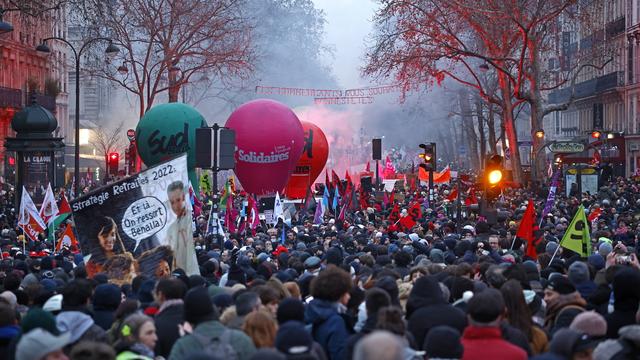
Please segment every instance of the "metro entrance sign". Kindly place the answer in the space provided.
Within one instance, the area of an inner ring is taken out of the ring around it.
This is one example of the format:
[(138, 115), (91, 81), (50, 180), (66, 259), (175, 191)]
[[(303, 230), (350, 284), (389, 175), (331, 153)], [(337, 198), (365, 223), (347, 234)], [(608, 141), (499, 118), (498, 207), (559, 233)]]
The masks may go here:
[(585, 144), (578, 142), (554, 142), (549, 145), (549, 149), (554, 153), (579, 153), (585, 151)]

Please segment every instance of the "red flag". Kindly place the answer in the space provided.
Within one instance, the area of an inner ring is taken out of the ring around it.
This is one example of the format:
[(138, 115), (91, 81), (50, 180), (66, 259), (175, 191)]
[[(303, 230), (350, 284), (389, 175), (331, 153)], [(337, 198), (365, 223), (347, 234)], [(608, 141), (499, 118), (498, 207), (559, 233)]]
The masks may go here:
[(465, 200), (465, 205), (468, 206), (475, 204), (478, 204), (478, 200), (476, 196), (476, 192), (474, 187), (473, 186), (469, 189), (467, 197)]
[(326, 186), (330, 193), (332, 189), (332, 185), (328, 174), (328, 169), (325, 169), (325, 188)]
[(235, 221), (236, 219), (233, 208), (233, 196), (230, 194), (228, 199), (227, 200), (225, 218), (225, 223), (227, 226), (229, 232), (231, 233), (235, 233), (236, 231), (236, 226)]
[(597, 219), (601, 215), (602, 209), (599, 207), (593, 210), (592, 210), (588, 217), (588, 220), (590, 223)]
[(525, 255), (537, 260), (537, 253), (535, 247), (534, 229), (535, 219), (535, 211), (533, 207), (533, 201), (534, 200), (530, 199), (516, 234), (516, 237), (519, 237), (527, 241)]
[(73, 250), (78, 248), (78, 243), (72, 228), (71, 224), (67, 224), (65, 230), (56, 245), (55, 251), (60, 252), (62, 246), (67, 246)]
[(395, 195), (394, 190), (392, 190), (389, 196), (389, 202), (390, 204), (394, 204), (395, 198), (394, 200)]
[(364, 210), (369, 207), (368, 200), (368, 193), (366, 193), (362, 187), (360, 187), (359, 191), (360, 199), (359, 197), (360, 205), (361, 209)]
[(334, 187), (337, 187), (340, 194), (344, 194), (344, 189), (342, 188), (342, 184), (340, 179), (336, 172), (333, 169), (332, 171), (332, 182)]
[(410, 190), (411, 192), (415, 192), (417, 189), (416, 181), (416, 177), (414, 176), (413, 175), (410, 179)]
[(252, 236), (255, 236), (257, 226), (260, 224), (259, 216), (259, 212), (257, 206), (257, 204), (253, 196), (249, 196), (248, 203), (248, 210), (249, 208), (247, 220), (249, 224), (249, 226), (252, 232)]
[(37, 209), (25, 187), (23, 185), (18, 221), (18, 225), (23, 231), (25, 236), (34, 241), (38, 241), (38, 234), (43, 233), (47, 226), (41, 218)]
[(592, 162), (595, 164), (599, 164), (601, 161), (601, 156), (598, 150), (594, 150), (594, 154)]
[(399, 221), (408, 231), (415, 226), (418, 220), (422, 217), (422, 213), (420, 205), (417, 201), (408, 209), (408, 215), (401, 218)]
[(455, 201), (456, 200), (458, 195), (458, 191), (457, 186), (455, 189), (454, 187), (448, 196), (447, 195), (447, 200), (451, 202)]
[(396, 204), (395, 205), (387, 218), (391, 224), (392, 225), (396, 223), (396, 222), (400, 220), (400, 213), (399, 206), (400, 205)]
[(365, 172), (370, 172), (370, 161), (367, 161), (366, 168), (365, 167)]
[(62, 189), (61, 192), (61, 198), (58, 205), (59, 214), (62, 214), (71, 213), (72, 211), (67, 199), (64, 193), (64, 189)]

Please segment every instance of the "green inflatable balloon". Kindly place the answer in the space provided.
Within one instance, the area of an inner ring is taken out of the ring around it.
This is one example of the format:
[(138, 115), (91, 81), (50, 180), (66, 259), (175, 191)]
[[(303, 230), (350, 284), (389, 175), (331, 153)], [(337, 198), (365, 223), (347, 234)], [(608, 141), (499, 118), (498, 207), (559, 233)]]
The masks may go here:
[(189, 176), (193, 186), (197, 188), (198, 184), (195, 174), (195, 136), (196, 128), (208, 126), (203, 116), (194, 108), (184, 103), (168, 103), (154, 106), (140, 119), (136, 129), (136, 141), (138, 153), (143, 162), (148, 166), (152, 166), (182, 153), (187, 153)]

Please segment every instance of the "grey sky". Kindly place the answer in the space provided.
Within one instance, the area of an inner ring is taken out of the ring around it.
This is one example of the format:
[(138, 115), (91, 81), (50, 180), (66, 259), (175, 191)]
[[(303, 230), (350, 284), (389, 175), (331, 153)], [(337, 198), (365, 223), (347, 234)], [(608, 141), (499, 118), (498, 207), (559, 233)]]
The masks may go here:
[(325, 38), (325, 43), (334, 47), (334, 58), (329, 58), (325, 61), (331, 66), (336, 77), (343, 88), (352, 88), (367, 85), (368, 81), (360, 79), (360, 68), (362, 64), (365, 47), (365, 39), (370, 34), (372, 27), (371, 20), (377, 7), (376, 1), (371, 0), (313, 0), (317, 8), (325, 11), (327, 20)]

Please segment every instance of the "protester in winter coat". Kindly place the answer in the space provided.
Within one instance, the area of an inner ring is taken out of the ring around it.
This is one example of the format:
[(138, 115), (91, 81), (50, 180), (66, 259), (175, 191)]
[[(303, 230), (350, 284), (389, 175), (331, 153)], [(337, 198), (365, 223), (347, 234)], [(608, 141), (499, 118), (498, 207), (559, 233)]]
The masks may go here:
[(573, 319), (580, 313), (585, 311), (586, 301), (582, 298), (573, 285), (567, 278), (561, 275), (555, 275), (549, 280), (544, 292), (544, 300), (547, 305), (547, 310), (545, 320), (545, 330), (552, 336), (559, 329), (565, 327), (569, 327)]
[(510, 325), (520, 330), (527, 337), (532, 355), (542, 354), (548, 350), (548, 338), (544, 331), (533, 323), (531, 314), (524, 297), (523, 290), (518, 281), (514, 280), (509, 280), (500, 289), (502, 295), (507, 309), (505, 319)]
[(591, 280), (590, 275), (589, 269), (586, 263), (580, 261), (576, 261), (569, 266), (568, 277), (571, 282), (578, 291), (583, 299), (588, 300), (592, 296), (595, 291), (597, 287), (595, 283)]
[(464, 312), (448, 304), (443, 295), (439, 284), (434, 276), (423, 276), (417, 280), (410, 293), (406, 308), (407, 308), (406, 315), (408, 319), (408, 329), (413, 335), (418, 349), (423, 348), (423, 341), (431, 328), (440, 325), (448, 325), (462, 332), (467, 324)]
[(477, 294), (469, 301), (468, 312), (468, 317), (469, 325), (464, 331), (462, 341), (464, 349), (463, 360), (488, 359), (518, 360), (527, 358), (526, 352), (514, 345), (502, 339), (500, 324), (501, 320), (506, 308), (504, 301), (500, 292), (494, 289), (487, 289)]
[(154, 293), (154, 297), (159, 308), (154, 318), (158, 340), (155, 347), (155, 352), (157, 356), (161, 356), (166, 358), (169, 354), (174, 343), (180, 338), (179, 327), (184, 321), (184, 308), (182, 299), (186, 291), (186, 287), (183, 282), (177, 279), (162, 279), (157, 284)]
[(99, 284), (94, 291), (93, 300), (93, 318), (96, 324), (106, 331), (110, 329), (114, 320), (114, 314), (118, 307), (122, 301), (122, 294), (120, 288), (113, 284)]
[(607, 338), (617, 338), (619, 329), (625, 326), (635, 324), (635, 318), (640, 300), (640, 272), (638, 269), (625, 267), (616, 273), (612, 282), (614, 302), (614, 311), (604, 316), (607, 322)]
[(597, 342), (588, 335), (573, 329), (567, 328), (563, 328), (557, 331), (550, 344), (550, 353), (556, 355), (560, 356), (564, 359), (578, 360), (587, 359), (592, 359), (592, 355), (597, 343)]
[(313, 337), (324, 349), (330, 360), (337, 360), (344, 359), (347, 340), (352, 331), (349, 320), (345, 319), (346, 305), (350, 297), (349, 292), (352, 286), (350, 275), (346, 271), (334, 266), (330, 266), (319, 274), (311, 283), (311, 294), (314, 298), (308, 305), (305, 312), (305, 322), (311, 324)]
[[(256, 349), (251, 339), (247, 335), (240, 331), (224, 327), (218, 320), (218, 315), (205, 288), (195, 288), (188, 291), (184, 300), (184, 319), (188, 324), (186, 332), (190, 326), (191, 330), (190, 334), (184, 336), (177, 341), (174, 345), (169, 356), (168, 360), (181, 360), (187, 358), (190, 354), (194, 354), (204, 352), (209, 354), (215, 350), (219, 352), (217, 355), (223, 358), (229, 354), (223, 354), (222, 350), (233, 351), (239, 360), (249, 360), (256, 351)], [(219, 345), (213, 349), (216, 343)]]
[(378, 319), (377, 315), (379, 310), (391, 304), (390, 296), (383, 290), (375, 287), (368, 290), (365, 295), (365, 299), (367, 318), (360, 332), (350, 336), (347, 342), (345, 359), (352, 359), (355, 344), (363, 337), (376, 329), (376, 324)]
[(640, 325), (631, 325), (620, 328), (619, 332), (619, 338), (607, 340), (600, 343), (595, 349), (593, 354), (595, 359), (600, 360), (633, 359), (640, 357)]
[(152, 318), (141, 314), (133, 314), (125, 319), (119, 329), (119, 336), (114, 345), (115, 348), (118, 353), (117, 360), (153, 360), (155, 356), (153, 351), (157, 341), (156, 329)]
[(70, 345), (72, 346), (81, 341), (90, 341), (107, 342), (107, 337), (106, 333), (102, 328), (96, 324), (91, 316), (93, 314), (87, 309), (87, 305), (91, 296), (91, 285), (87, 280), (81, 279), (76, 279), (67, 284), (63, 290), (63, 294), (62, 311), (56, 317), (56, 324), (60, 332), (70, 332)]

